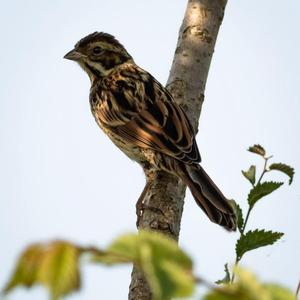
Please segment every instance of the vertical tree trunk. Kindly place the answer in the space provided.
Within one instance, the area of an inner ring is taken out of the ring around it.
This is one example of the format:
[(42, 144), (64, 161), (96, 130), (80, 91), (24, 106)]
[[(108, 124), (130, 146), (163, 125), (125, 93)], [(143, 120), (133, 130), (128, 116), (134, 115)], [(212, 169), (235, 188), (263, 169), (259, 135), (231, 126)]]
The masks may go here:
[[(223, 17), (227, 0), (189, 0), (181, 28), (180, 28), (178, 41), (167, 85), (168, 89), (174, 97), (175, 101), (183, 106), (196, 132), (198, 127), (199, 118), (204, 97), (205, 86), (217, 36)], [(178, 241), (186, 187), (178, 178), (165, 172), (160, 171), (155, 173), (149, 174), (147, 180), (148, 183), (147, 188), (143, 193), (145, 208), (139, 222), (139, 229), (149, 229), (157, 231), (170, 236)], [(130, 300), (151, 300), (151, 292), (142, 272), (135, 265), (132, 272), (132, 280), (130, 285), (129, 296)]]

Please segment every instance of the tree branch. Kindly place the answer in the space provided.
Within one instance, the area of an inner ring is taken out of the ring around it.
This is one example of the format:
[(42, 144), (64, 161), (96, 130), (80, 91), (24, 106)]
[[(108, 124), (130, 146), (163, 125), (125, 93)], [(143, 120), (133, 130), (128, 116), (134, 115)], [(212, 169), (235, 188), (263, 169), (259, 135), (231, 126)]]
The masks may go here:
[[(180, 28), (178, 41), (167, 85), (168, 89), (174, 97), (175, 101), (183, 106), (196, 132), (197, 131), (201, 109), (204, 99), (204, 91), (210, 65), (218, 32), (222, 21), (227, 0), (189, 0), (181, 28)], [(149, 229), (158, 231), (172, 237), (178, 241), (186, 187), (177, 177), (162, 171), (145, 175), (147, 178), (147, 190), (143, 190), (143, 199), (144, 209), (139, 222), (139, 229)], [(130, 300), (151, 300), (151, 291), (141, 271), (135, 265), (132, 272), (132, 280), (130, 285), (129, 296)]]

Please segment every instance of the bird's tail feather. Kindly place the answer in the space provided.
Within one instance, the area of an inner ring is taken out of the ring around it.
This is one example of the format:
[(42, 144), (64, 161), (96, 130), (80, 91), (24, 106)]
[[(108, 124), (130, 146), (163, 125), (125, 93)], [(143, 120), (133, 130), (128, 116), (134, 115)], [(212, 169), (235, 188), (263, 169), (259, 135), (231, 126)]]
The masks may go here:
[(229, 202), (204, 170), (200, 165), (191, 165), (185, 164), (178, 162), (177, 167), (176, 165), (177, 173), (181, 178), (189, 187), (196, 202), (202, 209), (204, 211), (211, 221), (216, 223), (224, 227), (228, 230), (232, 231), (236, 230), (236, 217), (234, 213), (233, 209)]

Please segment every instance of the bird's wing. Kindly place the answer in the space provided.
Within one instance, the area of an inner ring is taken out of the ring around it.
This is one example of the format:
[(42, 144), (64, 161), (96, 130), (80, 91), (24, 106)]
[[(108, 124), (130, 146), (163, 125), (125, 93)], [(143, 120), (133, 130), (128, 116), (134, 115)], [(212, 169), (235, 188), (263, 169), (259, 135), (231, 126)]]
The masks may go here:
[(195, 139), (194, 131), (184, 111), (172, 98), (169, 92), (157, 81), (148, 73), (140, 69), (133, 71), (120, 73), (117, 80), (112, 80), (109, 84), (109, 88), (101, 90), (100, 94), (96, 95), (102, 100), (102, 104), (94, 111), (94, 115), (107, 127), (122, 138), (128, 142), (143, 148), (150, 148), (173, 157), (186, 163), (193, 163), (200, 162), (201, 158), (199, 152)]

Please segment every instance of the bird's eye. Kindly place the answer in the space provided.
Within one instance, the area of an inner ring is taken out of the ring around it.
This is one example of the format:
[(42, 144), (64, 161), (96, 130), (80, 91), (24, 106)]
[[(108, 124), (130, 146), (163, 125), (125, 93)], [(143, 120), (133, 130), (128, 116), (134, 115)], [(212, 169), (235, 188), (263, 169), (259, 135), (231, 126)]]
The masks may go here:
[(95, 46), (97, 47), (93, 48), (93, 53), (97, 55), (101, 53), (102, 52), (102, 48), (98, 47), (100, 46)]

